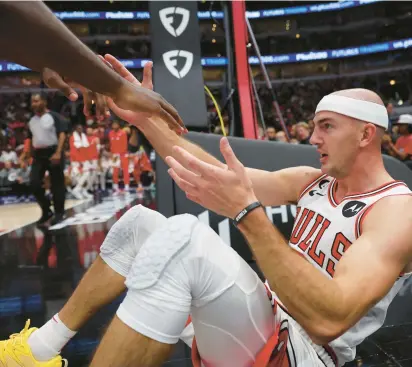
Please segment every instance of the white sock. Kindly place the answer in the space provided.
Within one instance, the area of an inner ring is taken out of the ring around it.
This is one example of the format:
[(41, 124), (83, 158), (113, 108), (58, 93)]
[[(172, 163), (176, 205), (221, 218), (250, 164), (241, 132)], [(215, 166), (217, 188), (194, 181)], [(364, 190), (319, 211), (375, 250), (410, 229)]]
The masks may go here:
[(126, 191), (130, 189), (128, 183), (127, 185), (126, 183), (125, 188)]
[(118, 184), (113, 184), (113, 188), (114, 190), (118, 190), (119, 187)]
[(77, 332), (71, 330), (66, 327), (57, 314), (55, 316), (39, 329), (32, 333), (28, 339), (28, 343), (35, 358), (39, 361), (47, 361), (58, 355), (63, 348)]

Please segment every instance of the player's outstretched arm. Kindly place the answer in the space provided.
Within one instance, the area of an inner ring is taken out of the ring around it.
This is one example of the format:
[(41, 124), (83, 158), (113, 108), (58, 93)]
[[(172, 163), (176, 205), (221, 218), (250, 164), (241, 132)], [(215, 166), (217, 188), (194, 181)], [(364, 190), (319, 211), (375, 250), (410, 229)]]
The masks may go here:
[[(333, 279), (328, 278), (288, 245), (279, 231), (274, 227), (262, 210), (256, 210), (250, 213), (239, 226), (246, 238), (261, 268), (271, 287), (294, 318), (306, 331), (318, 345), (327, 344), (341, 335), (360, 320), (366, 312), (386, 295), (402, 272), (412, 262), (412, 196), (395, 196), (382, 199), (374, 205), (362, 223), (362, 234), (353, 244), (347, 243), (343, 237), (337, 239), (338, 247), (331, 250), (342, 255), (344, 247), (348, 247), (338, 264), (327, 264), (329, 271), (334, 271)], [(256, 231), (256, 227), (260, 227), (260, 231)]]
[(26, 66), (41, 73), (46, 67), (50, 69), (79, 83), (90, 90), (111, 97), (120, 107), (131, 110), (145, 112), (153, 116), (160, 116), (171, 124), (176, 126), (183, 125), (176, 110), (158, 94), (150, 90), (134, 85), (122, 78), (103, 62), (65, 27), (41, 1), (32, 2), (4, 1), (0, 3), (0, 57)]

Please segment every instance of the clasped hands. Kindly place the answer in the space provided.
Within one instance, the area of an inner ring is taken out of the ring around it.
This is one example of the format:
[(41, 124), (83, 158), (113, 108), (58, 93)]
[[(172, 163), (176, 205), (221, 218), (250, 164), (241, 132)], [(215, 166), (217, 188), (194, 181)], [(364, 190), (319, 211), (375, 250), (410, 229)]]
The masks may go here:
[(152, 62), (147, 62), (144, 67), (143, 78), (142, 84), (125, 68), (121, 62), (111, 55), (107, 54), (104, 58), (100, 55), (99, 57), (104, 63), (122, 77), (122, 86), (109, 98), (98, 93), (93, 92), (76, 82), (69, 84), (64, 78), (54, 71), (48, 68), (44, 68), (42, 72), (42, 77), (45, 83), (51, 88), (55, 88), (61, 91), (69, 100), (74, 101), (78, 100), (78, 95), (73, 87), (77, 87), (82, 91), (84, 102), (84, 114), (87, 116), (91, 115), (91, 110), (93, 103), (96, 107), (96, 117), (101, 120), (110, 116), (109, 108), (121, 118), (135, 125), (145, 122), (150, 116), (157, 116), (166, 122), (171, 130), (181, 135), (182, 133), (187, 132), (181, 119), (175, 108), (171, 105), (159, 94), (153, 91), (152, 76)]

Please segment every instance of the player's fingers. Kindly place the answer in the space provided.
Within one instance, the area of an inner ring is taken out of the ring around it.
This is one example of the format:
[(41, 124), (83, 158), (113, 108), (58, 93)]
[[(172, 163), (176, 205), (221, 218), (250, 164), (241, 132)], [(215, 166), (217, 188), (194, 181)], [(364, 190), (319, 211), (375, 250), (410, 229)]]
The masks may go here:
[(201, 187), (201, 182), (202, 178), (194, 173), (187, 169), (175, 159), (173, 157), (169, 156), (165, 159), (166, 162), (169, 166), (180, 178), (184, 180), (190, 184), (195, 186), (197, 187)]
[(220, 149), (223, 156), (229, 168), (230, 169), (239, 174), (243, 173), (244, 168), (242, 164), (238, 159), (232, 149), (227, 138), (223, 137), (220, 142)]
[(134, 76), (134, 75), (130, 73), (128, 69), (117, 59), (113, 56), (109, 54), (105, 54), (104, 58), (105, 58), (106, 61), (110, 63), (114, 70), (121, 76), (125, 79), (134, 84), (136, 84), (140, 86), (141, 84)]
[(183, 133), (182, 128), (179, 124), (177, 124), (175, 119), (165, 110), (164, 109), (160, 109), (158, 113), (158, 116), (165, 122), (166, 122), (170, 130), (174, 131), (174, 132), (180, 136)]
[[(178, 131), (179, 130), (182, 132), (188, 132), (185, 126), (184, 125), (183, 121), (179, 115), (177, 111), (172, 105), (162, 98), (160, 102), (162, 108), (167, 114), (169, 116), (169, 122), (176, 126), (174, 130)], [(172, 120), (170, 120), (171, 117)]]
[(110, 112), (107, 105), (105, 96), (104, 96), (100, 94), (95, 94), (94, 99), (95, 97), (96, 111), (96, 115), (100, 120), (104, 120), (103, 119), (110, 116)]
[(107, 61), (105, 59), (102, 55), (98, 55), (99, 59), (109, 67), (112, 69), (113, 69), (113, 66)]
[(193, 195), (196, 196), (199, 192), (197, 188), (193, 185), (181, 178), (173, 169), (169, 169), (168, 172), (179, 188), (187, 194)]
[(92, 114), (92, 107), (94, 102), (93, 97), (93, 92), (87, 89), (83, 89), (83, 103), (84, 105), (83, 112), (85, 116), (91, 116)]
[(152, 90), (153, 90), (153, 82), (152, 77), (153, 63), (150, 61), (144, 65), (143, 73), (142, 86), (143, 87)]
[(173, 157), (183, 166), (188, 168), (197, 175), (201, 176), (211, 182), (216, 180), (216, 179), (220, 174), (222, 170), (221, 168), (212, 165), (208, 163), (204, 162), (195, 156), (184, 149), (178, 146), (173, 146)]
[(67, 84), (59, 74), (52, 70), (48, 68), (44, 68), (42, 72), (42, 78), (45, 84), (50, 88), (58, 89), (60, 91), (71, 101), (75, 101), (78, 99), (78, 95), (74, 89)]
[(116, 104), (111, 98), (107, 98), (107, 104), (110, 109), (115, 115), (133, 125), (135, 125), (134, 121), (133, 116), (134, 113), (131, 111), (122, 109), (116, 105)]

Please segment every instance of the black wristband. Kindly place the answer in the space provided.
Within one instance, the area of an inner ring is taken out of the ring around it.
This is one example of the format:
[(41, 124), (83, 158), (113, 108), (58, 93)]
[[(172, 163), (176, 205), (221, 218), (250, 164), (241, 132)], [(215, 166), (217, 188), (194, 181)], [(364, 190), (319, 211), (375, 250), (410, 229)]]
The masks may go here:
[(237, 214), (233, 220), (233, 224), (237, 227), (237, 226), (242, 220), (246, 215), (252, 211), (257, 208), (262, 207), (262, 205), (261, 203), (257, 201), (249, 205), (245, 208), (239, 213)]

